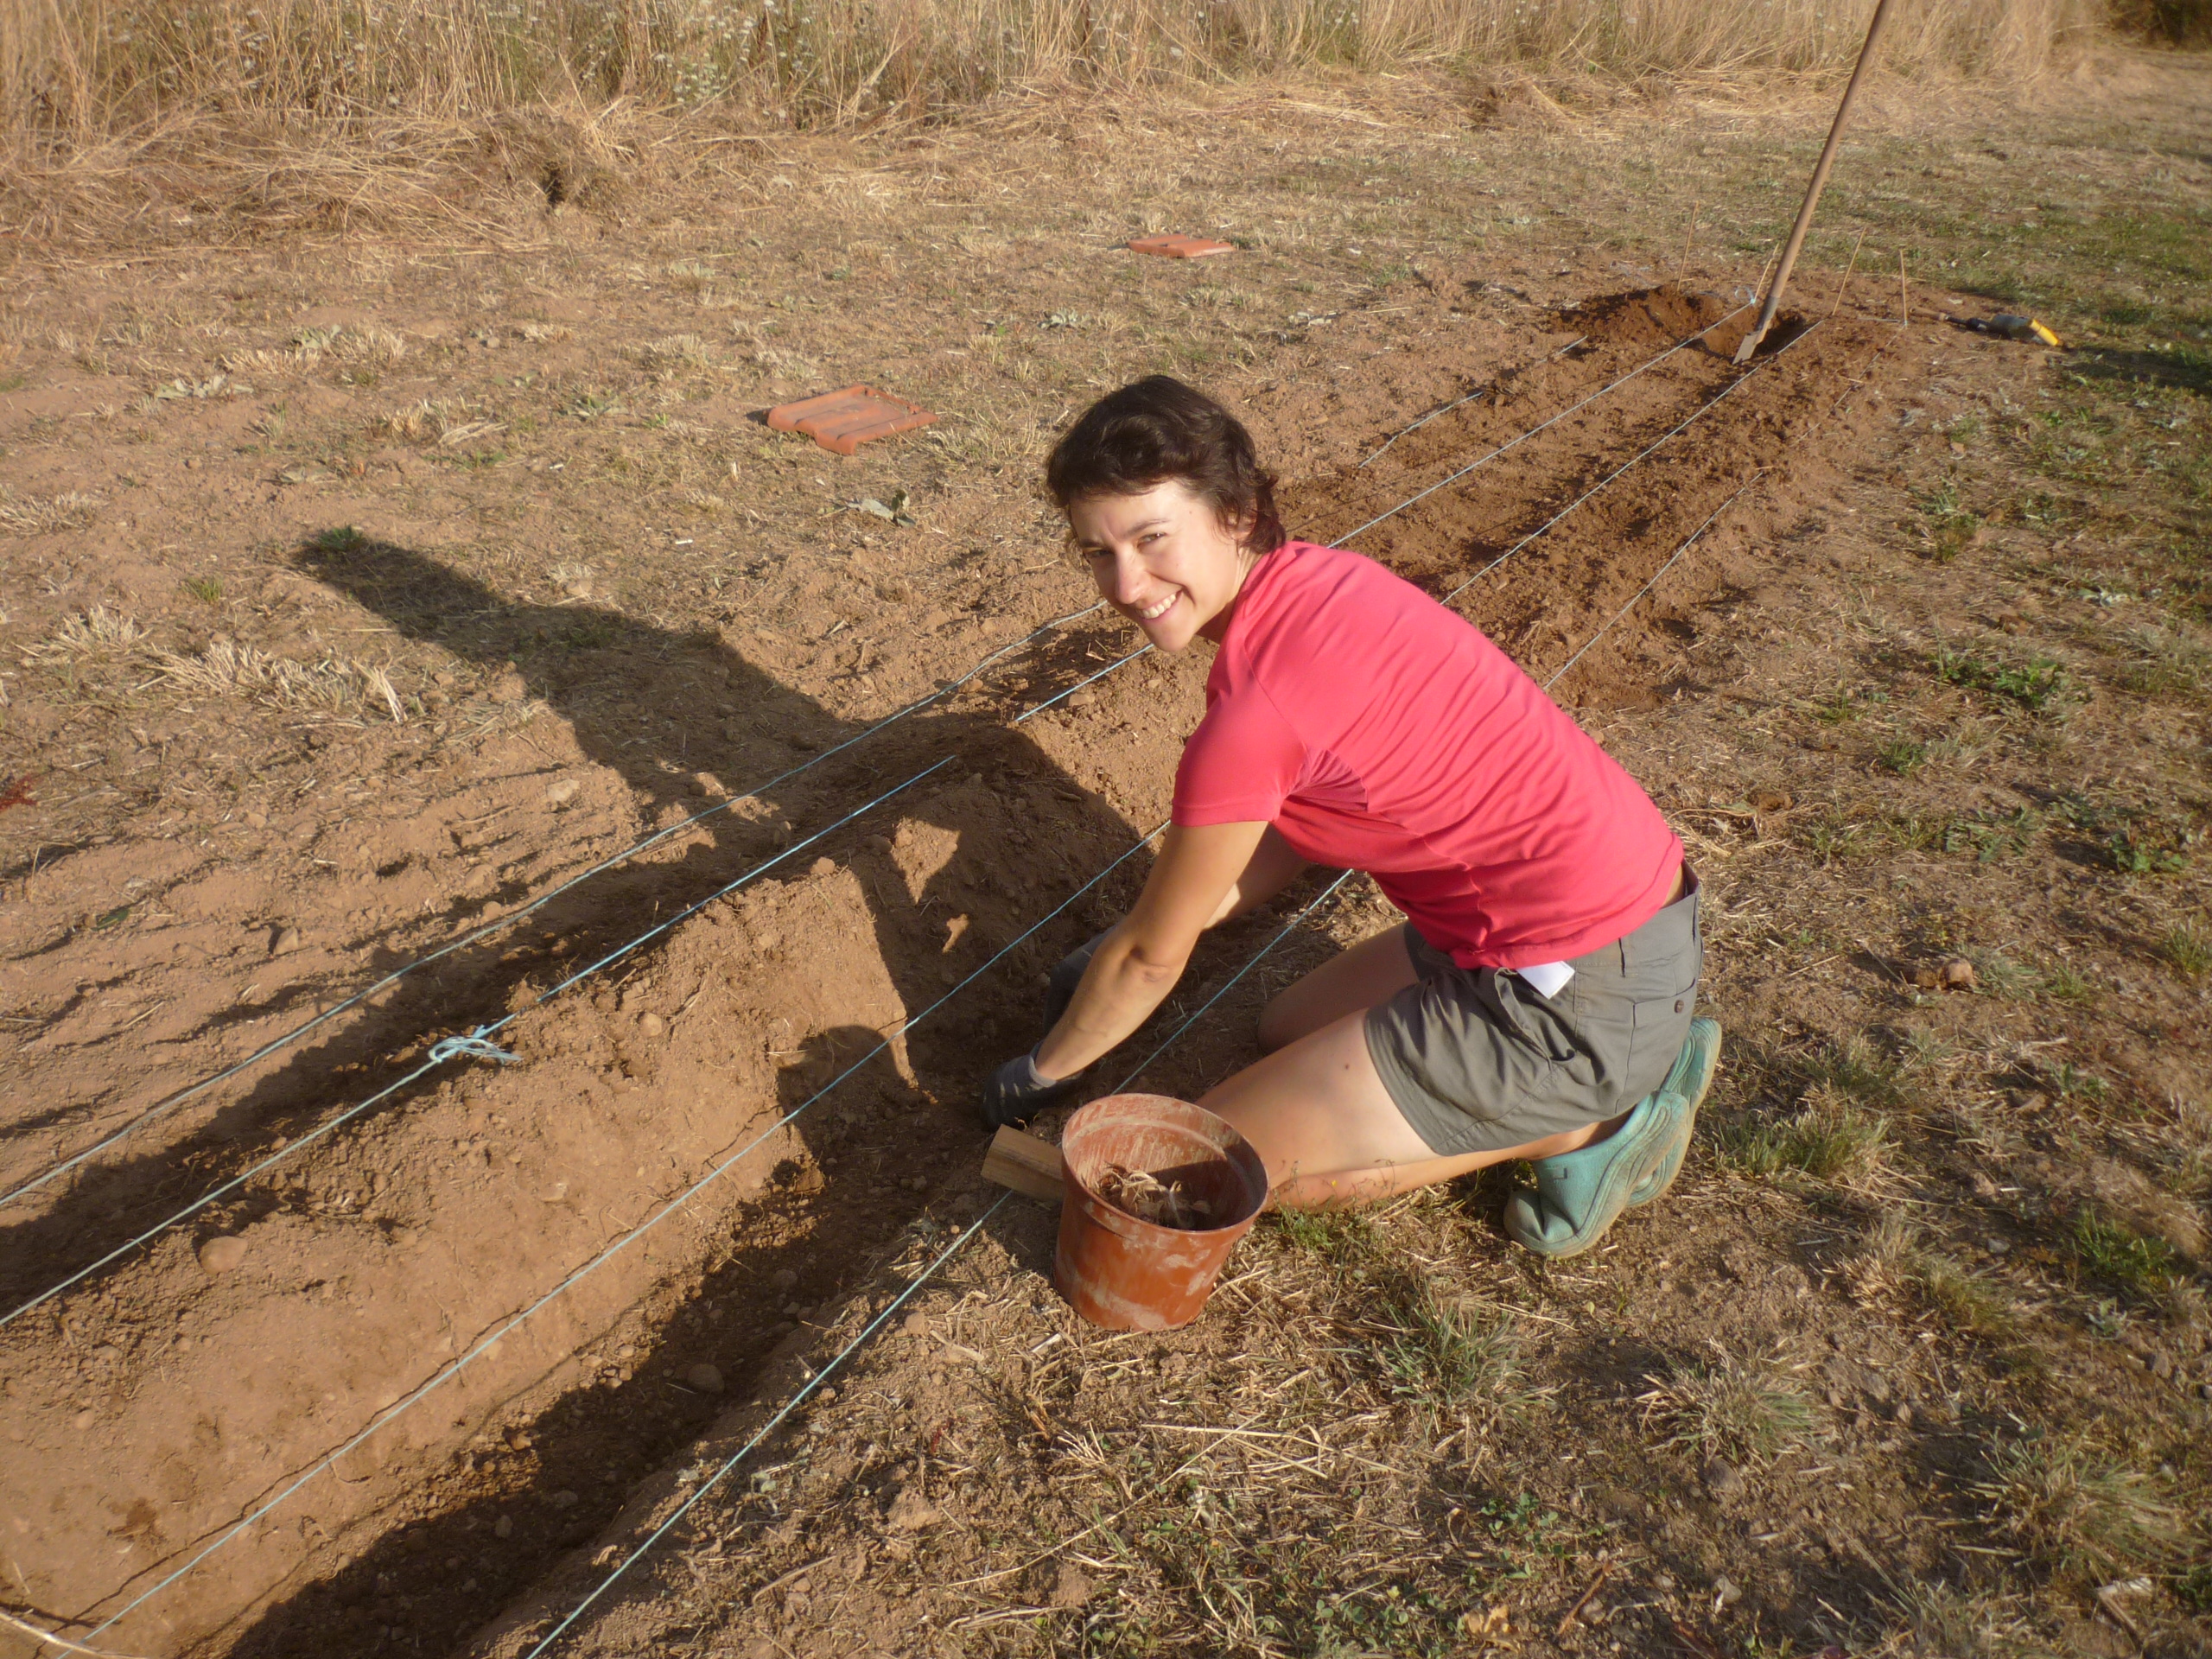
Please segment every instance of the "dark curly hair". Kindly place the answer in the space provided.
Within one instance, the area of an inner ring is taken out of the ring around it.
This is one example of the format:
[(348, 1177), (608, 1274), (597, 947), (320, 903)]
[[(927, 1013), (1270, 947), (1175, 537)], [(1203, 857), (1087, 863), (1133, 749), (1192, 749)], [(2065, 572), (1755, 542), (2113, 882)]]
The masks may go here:
[(1287, 537), (1274, 499), (1274, 476), (1261, 467), (1246, 428), (1213, 399), (1171, 377), (1154, 374), (1116, 391), (1094, 403), (1062, 435), (1046, 463), (1046, 488), (1065, 513), (1078, 500), (1096, 497), (1141, 493), (1170, 480), (1180, 480), (1195, 496), (1211, 505), (1224, 526), (1249, 524), (1242, 543), (1250, 553), (1263, 555), (1281, 547)]

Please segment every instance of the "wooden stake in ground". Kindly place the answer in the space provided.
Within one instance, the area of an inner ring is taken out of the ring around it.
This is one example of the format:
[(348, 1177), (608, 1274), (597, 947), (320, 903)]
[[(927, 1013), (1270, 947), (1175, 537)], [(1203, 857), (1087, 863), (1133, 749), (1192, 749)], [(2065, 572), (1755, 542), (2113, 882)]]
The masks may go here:
[(1872, 60), (1878, 40), (1892, 0), (1878, 0), (1857, 63), (1843, 93), (1829, 133), (1817, 162), (1806, 194), (1767, 294), (1758, 322), (1738, 346), (1733, 360), (1739, 365), (1748, 363), (1772, 324), (1834, 159), (1847, 117), (1863, 79)]

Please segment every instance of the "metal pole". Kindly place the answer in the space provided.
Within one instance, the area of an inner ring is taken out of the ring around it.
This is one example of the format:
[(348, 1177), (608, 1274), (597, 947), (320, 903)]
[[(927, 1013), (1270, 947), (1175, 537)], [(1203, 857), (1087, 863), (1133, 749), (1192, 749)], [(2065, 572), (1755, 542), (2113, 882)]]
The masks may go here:
[(1773, 322), (1839, 147), (1840, 136), (1862, 80), (1873, 59), (1877, 42), (1892, 0), (1878, 0), (1854, 70), (1845, 89), (1829, 132), (1757, 322), (1738, 348), (1733, 360), (1739, 365), (1749, 362)]

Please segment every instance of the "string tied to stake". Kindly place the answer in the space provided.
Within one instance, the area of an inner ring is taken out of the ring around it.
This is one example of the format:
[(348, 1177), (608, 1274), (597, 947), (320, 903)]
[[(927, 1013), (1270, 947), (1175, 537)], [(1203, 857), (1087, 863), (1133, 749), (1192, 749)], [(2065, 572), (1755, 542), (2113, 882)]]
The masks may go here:
[(460, 1056), (493, 1060), (501, 1063), (519, 1063), (521, 1057), (504, 1050), (489, 1040), (490, 1027), (480, 1026), (467, 1033), (452, 1036), (441, 1039), (431, 1047), (428, 1058), (435, 1064)]

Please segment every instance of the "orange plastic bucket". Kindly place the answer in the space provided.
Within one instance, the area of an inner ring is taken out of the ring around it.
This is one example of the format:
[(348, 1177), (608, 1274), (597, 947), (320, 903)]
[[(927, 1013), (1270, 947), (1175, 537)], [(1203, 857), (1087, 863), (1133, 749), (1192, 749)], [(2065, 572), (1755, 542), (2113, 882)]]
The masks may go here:
[[(1055, 1284), (1077, 1313), (1093, 1325), (1113, 1330), (1164, 1330), (1187, 1324), (1201, 1312), (1230, 1254), (1251, 1227), (1267, 1198), (1268, 1182), (1262, 1160), (1230, 1124), (1198, 1106), (1166, 1096), (1135, 1094), (1108, 1096), (1087, 1103), (1070, 1118), (1061, 1138), (1065, 1192), (1054, 1266)], [(1201, 1205), (1211, 1227), (1179, 1228), (1148, 1221), (1109, 1201), (1103, 1190), (1126, 1179), (1125, 1172), (1141, 1172)]]

